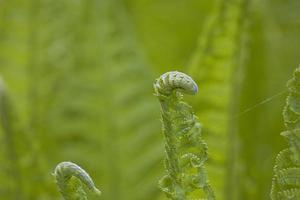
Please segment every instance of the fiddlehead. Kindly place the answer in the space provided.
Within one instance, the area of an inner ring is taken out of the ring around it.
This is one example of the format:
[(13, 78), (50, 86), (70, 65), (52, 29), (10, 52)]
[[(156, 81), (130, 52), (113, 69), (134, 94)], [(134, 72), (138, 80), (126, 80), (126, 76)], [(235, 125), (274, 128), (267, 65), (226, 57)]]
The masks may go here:
[(163, 94), (167, 96), (172, 95), (170, 94), (174, 91), (172, 90), (178, 89), (187, 94), (195, 95), (198, 91), (198, 87), (197, 85), (192, 78), (183, 73), (175, 71), (173, 72), (169, 72), (164, 74), (154, 83), (154, 87), (157, 94)]
[(165, 165), (168, 173), (159, 182), (160, 187), (167, 197), (174, 200), (199, 199), (199, 197), (210, 200), (216, 199), (207, 179), (204, 164), (207, 159), (207, 146), (201, 137), (201, 126), (196, 116), (193, 114), (192, 109), (189, 105), (183, 102), (181, 93), (192, 94), (196, 94), (198, 90), (197, 84), (193, 80), (192, 78), (185, 74), (180, 72), (175, 71), (163, 74), (154, 84), (155, 93), (161, 104), (162, 110), (163, 132), (166, 140), (165, 145), (166, 154)]
[(279, 153), (276, 159), (276, 164), (274, 170), (275, 175), (273, 179), (273, 183), (271, 193), (271, 200), (295, 200), (300, 199), (300, 67), (295, 70), (294, 76), (288, 83), (289, 94), (287, 98), (286, 105), (283, 112), (284, 120), (287, 131), (280, 134), (288, 141), (289, 147)]
[(95, 186), (92, 179), (90, 177), (87, 172), (77, 165), (71, 162), (61, 162), (56, 166), (54, 174), (60, 193), (61, 193), (65, 200), (87, 200), (87, 196), (83, 188), (83, 184), (91, 191), (97, 195), (100, 195), (101, 193)]

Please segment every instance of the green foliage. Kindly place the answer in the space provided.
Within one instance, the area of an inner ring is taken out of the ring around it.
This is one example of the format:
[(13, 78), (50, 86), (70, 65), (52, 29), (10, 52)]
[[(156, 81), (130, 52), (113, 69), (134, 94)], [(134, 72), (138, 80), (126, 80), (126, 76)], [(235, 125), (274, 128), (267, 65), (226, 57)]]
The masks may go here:
[(184, 1), (178, 0), (125, 0), (133, 21), (136, 27), (136, 31), (145, 51), (153, 64), (152, 68), (153, 68), (160, 74), (166, 71), (175, 70), (186, 70), (186, 61), (187, 61), (197, 44), (197, 38), (207, 20), (207, 16), (211, 15), (216, 2), (216, 0), (209, 1), (189, 0)]
[(285, 99), (271, 97), (284, 90), (284, 83), (295, 65), (299, 64), (300, 41), (299, 34), (300, 0), (216, 0), (210, 1), (188, 0), (61, 0), (57, 1), (43, 0), (0, 0), (0, 73), (5, 83), (5, 90), (1, 92), (0, 147), (0, 198), (24, 200), (56, 200), (61, 198), (50, 173), (59, 160), (71, 160), (84, 166), (93, 176), (93, 180), (100, 185), (103, 192), (101, 198), (109, 200), (161, 200), (166, 198), (157, 186), (157, 181), (163, 174), (163, 136), (160, 132), (159, 114), (155, 100), (151, 95), (153, 78), (165, 71), (178, 70), (189, 73), (201, 86), (201, 95), (185, 98), (192, 106), (202, 125), (203, 138), (208, 144), (210, 151), (205, 166), (217, 199), (238, 200), (268, 199), (273, 164), (272, 156), (282, 149), (282, 138), (273, 134), (284, 128), (281, 122), (281, 107)]
[(83, 187), (82, 183), (86, 185), (88, 189), (97, 195), (100, 195), (101, 193), (95, 186), (92, 179), (90, 177), (86, 171), (85, 171), (77, 165), (71, 162), (62, 162), (57, 165), (55, 169), (54, 175), (60, 192), (64, 198), (66, 200), (87, 200), (87, 197)]
[[(22, 179), (37, 185), (33, 187), (29, 184), (25, 184), (25, 199), (43, 199), (59, 197), (53, 184), (49, 173), (58, 160), (73, 160), (84, 164), (93, 173), (97, 171), (94, 178), (102, 187), (104, 192), (103, 199), (152, 199), (159, 198), (160, 193), (156, 185), (157, 179), (162, 173), (162, 168), (163, 146), (159, 136), (159, 124), (154, 120), (159, 117), (155, 107), (155, 101), (151, 97), (151, 86), (153, 75), (135, 40), (132, 27), (126, 10), (120, 1), (76, 1), (76, 3), (64, 1), (33, 1), (28, 5), (21, 4), (18, 8), (28, 26), (26, 33), (20, 41), (26, 40), (25, 46), (29, 51), (24, 53), (22, 62), (15, 66), (9, 62), (15, 62), (17, 55), (13, 53), (10, 58), (5, 52), (1, 52), (1, 63), (8, 63), (0, 70), (12, 88), (12, 99), (22, 123), (20, 127), (29, 147), (22, 152), (22, 169), (24, 173)], [(10, 27), (19, 26), (20, 21), (16, 21), (2, 28), (7, 31), (2, 33), (8, 37), (17, 38), (15, 30)], [(17, 1), (6, 2), (4, 7), (10, 15), (11, 9)], [(6, 190), (2, 193), (13, 193), (14, 189)], [(11, 45), (12, 52), (16, 52), (17, 47)], [(11, 168), (6, 163), (5, 168)], [(4, 39), (3, 43), (11, 40)], [(13, 81), (18, 81), (17, 86)]]
[(216, 4), (216, 8), (207, 21), (204, 31), (200, 34), (198, 46), (191, 59), (189, 69), (191, 74), (197, 82), (202, 84), (201, 95), (198, 95), (193, 101), (193, 106), (203, 125), (203, 131), (207, 134), (206, 139), (208, 144), (211, 148), (210, 157), (210, 161), (207, 166), (208, 171), (211, 177), (211, 181), (216, 190), (216, 196), (222, 199), (224, 198), (233, 199), (232, 195), (234, 191), (236, 180), (235, 174), (237, 169), (233, 169), (236, 161), (235, 155), (237, 140), (233, 131), (232, 112), (234, 108), (237, 95), (236, 86), (237, 82), (235, 76), (239, 76), (240, 67), (239, 65), (241, 46), (241, 41), (245, 26), (245, 17), (247, 12), (248, 0), (221, 0)]
[(238, 199), (248, 200), (257, 199), (269, 199), (270, 181), (273, 175), (271, 168), (274, 166), (272, 155), (276, 155), (279, 151), (283, 149), (284, 142), (278, 133), (285, 128), (282, 122), (282, 108), (284, 104), (284, 95), (272, 99), (268, 103), (260, 104), (263, 100), (268, 98), (285, 90), (285, 83), (289, 78), (294, 69), (299, 63), (299, 57), (295, 56), (300, 50), (299, 45), (293, 45), (299, 43), (299, 21), (292, 20), (300, 17), (299, 9), (300, 1), (290, 0), (284, 2), (280, 0), (268, 0), (266, 1), (252, 1), (249, 13), (247, 17), (249, 23), (247, 31), (246, 58), (243, 64), (243, 70), (239, 76), (242, 80), (240, 86), (240, 97), (237, 102), (238, 108), (237, 113), (241, 112), (255, 104), (261, 105), (246, 114), (237, 118), (237, 133), (239, 140), (238, 156), (242, 164), (239, 168), (241, 173), (238, 177), (237, 184), (234, 188), (239, 194)]
[(279, 153), (276, 159), (276, 164), (274, 170), (275, 175), (273, 179), (273, 182), (271, 194), (271, 200), (295, 200), (300, 198), (300, 180), (299, 176), (300, 172), (300, 132), (300, 126), (299, 122), (300, 116), (300, 67), (295, 70), (294, 77), (288, 83), (289, 94), (283, 114), (285, 124), (287, 131), (283, 132), (281, 135), (286, 138), (286, 139), (290, 147), (284, 150)]
[(193, 199), (197, 199), (202, 198), (210, 200), (215, 199), (212, 189), (208, 182), (206, 173), (204, 168), (204, 164), (207, 159), (207, 146), (201, 137), (201, 126), (196, 116), (194, 115), (190, 106), (183, 102), (181, 92), (188, 94), (193, 94), (197, 93), (198, 89), (197, 85), (190, 77), (183, 73), (179, 72), (169, 72), (162, 75), (154, 84), (155, 94), (159, 99), (161, 107), (163, 127), (163, 131), (165, 138), (165, 143), (166, 155), (165, 166), (167, 170), (167, 174), (160, 181), (160, 187), (170, 199), (176, 200)]
[(2, 136), (1, 139), (5, 145), (3, 145), (3, 149), (0, 150), (6, 154), (2, 156), (6, 159), (0, 161), (3, 163), (2, 168), (0, 175), (1, 179), (1, 184), (3, 186), (2, 190), (6, 190), (8, 192), (1, 191), (4, 197), (8, 199), (20, 199), (24, 198), (23, 189), (23, 182), (21, 172), (19, 153), (15, 147), (19, 144), (16, 142), (17, 136), (17, 131), (12, 121), (16, 120), (13, 112), (11, 102), (9, 96), (2, 79), (0, 78), (0, 123), (3, 128), (0, 132)]

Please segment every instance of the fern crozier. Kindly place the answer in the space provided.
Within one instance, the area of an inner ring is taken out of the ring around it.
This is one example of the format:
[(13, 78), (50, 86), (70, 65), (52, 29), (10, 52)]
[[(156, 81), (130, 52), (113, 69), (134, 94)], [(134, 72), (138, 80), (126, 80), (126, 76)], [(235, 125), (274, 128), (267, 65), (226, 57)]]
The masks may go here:
[(171, 71), (161, 75), (161, 77), (155, 81), (154, 86), (156, 93), (162, 94), (169, 95), (171, 94), (173, 90), (179, 90), (187, 94), (195, 95), (198, 91), (198, 87), (197, 85), (192, 78), (185, 74), (181, 72), (175, 71)]
[(82, 183), (92, 192), (97, 195), (101, 195), (101, 192), (95, 186), (93, 181), (87, 172), (77, 165), (71, 162), (60, 162), (56, 167), (54, 173), (59, 190), (63, 197), (67, 200), (87, 200), (87, 197), (85, 191), (84, 191)]

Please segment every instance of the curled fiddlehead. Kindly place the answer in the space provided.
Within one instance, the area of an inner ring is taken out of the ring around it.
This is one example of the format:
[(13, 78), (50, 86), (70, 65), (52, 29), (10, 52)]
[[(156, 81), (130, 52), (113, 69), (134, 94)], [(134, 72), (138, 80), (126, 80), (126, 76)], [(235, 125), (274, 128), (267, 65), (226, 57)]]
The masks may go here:
[(92, 192), (97, 195), (100, 195), (101, 193), (95, 186), (92, 179), (91, 178), (88, 174), (87, 172), (77, 165), (71, 162), (60, 162), (56, 167), (54, 173), (59, 190), (65, 200), (87, 200), (87, 196), (84, 190), (83, 185), (83, 184)]
[(285, 125), (287, 130), (280, 134), (288, 141), (289, 147), (279, 153), (276, 159), (276, 164), (274, 168), (274, 175), (271, 193), (271, 200), (296, 200), (300, 199), (300, 67), (295, 70), (294, 76), (288, 83), (288, 87), (289, 93), (283, 113)]
[(182, 93), (193, 95), (197, 93), (198, 89), (197, 85), (190, 76), (180, 72), (175, 71), (171, 72), (167, 72), (157, 79), (154, 84), (155, 94), (159, 99), (161, 106), (163, 128), (163, 132), (166, 140), (165, 145), (166, 154), (165, 165), (167, 173), (159, 182), (160, 187), (167, 197), (174, 200), (197, 199), (201, 198), (209, 200), (215, 199), (213, 191), (207, 180), (204, 164), (207, 159), (207, 146), (201, 137), (201, 126), (197, 118), (193, 113), (192, 108), (182, 100)]
[(198, 87), (197, 85), (192, 78), (183, 73), (175, 71), (173, 72), (168, 72), (164, 74), (158, 79), (156, 81), (154, 84), (154, 87), (157, 94), (163, 94), (167, 96), (172, 95), (170, 94), (174, 91), (172, 90), (178, 89), (187, 94), (195, 95), (198, 91)]

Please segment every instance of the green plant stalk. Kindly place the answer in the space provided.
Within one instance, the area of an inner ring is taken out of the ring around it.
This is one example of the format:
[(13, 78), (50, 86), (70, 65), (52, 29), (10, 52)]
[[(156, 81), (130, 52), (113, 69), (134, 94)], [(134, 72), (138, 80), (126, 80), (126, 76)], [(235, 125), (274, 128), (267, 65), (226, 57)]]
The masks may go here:
[(92, 192), (99, 196), (101, 193), (95, 186), (92, 179), (90, 177), (87, 172), (77, 165), (71, 162), (60, 162), (55, 169), (54, 175), (56, 179), (57, 185), (59, 189), (60, 193), (61, 193), (65, 200), (86, 200), (88, 199), (85, 190), (84, 192), (83, 184)]
[(287, 85), (289, 92), (283, 114), (285, 126), (287, 130), (280, 134), (288, 141), (289, 147), (278, 154), (276, 160), (276, 164), (274, 168), (274, 176), (273, 180), (271, 193), (270, 195), (272, 200), (296, 200), (300, 199), (300, 67), (298, 67), (295, 72), (293, 78), (289, 81)]
[(160, 187), (167, 197), (174, 200), (180, 200), (202, 198), (210, 200), (215, 199), (213, 190), (212, 189), (208, 182), (204, 164), (207, 159), (207, 146), (201, 137), (201, 126), (197, 118), (193, 113), (192, 108), (182, 100), (182, 96), (181, 92), (192, 95), (197, 93), (198, 88), (195, 82), (188, 76), (180, 72), (175, 72), (164, 73), (154, 84), (155, 93), (159, 100), (161, 105), (163, 128), (163, 133), (165, 137), (165, 147), (166, 153), (165, 166), (167, 170), (167, 174), (159, 182)]

